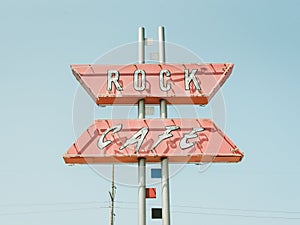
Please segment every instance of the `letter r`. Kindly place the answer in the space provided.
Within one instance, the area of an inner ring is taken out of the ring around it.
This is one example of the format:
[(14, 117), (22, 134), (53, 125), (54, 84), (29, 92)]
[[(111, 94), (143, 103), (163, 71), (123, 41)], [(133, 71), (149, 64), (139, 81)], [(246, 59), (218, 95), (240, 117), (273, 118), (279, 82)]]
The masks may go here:
[(112, 91), (112, 84), (113, 82), (115, 86), (118, 91), (122, 91), (123, 89), (119, 83), (118, 81), (119, 79), (119, 72), (116, 70), (108, 70), (107, 75), (107, 91)]

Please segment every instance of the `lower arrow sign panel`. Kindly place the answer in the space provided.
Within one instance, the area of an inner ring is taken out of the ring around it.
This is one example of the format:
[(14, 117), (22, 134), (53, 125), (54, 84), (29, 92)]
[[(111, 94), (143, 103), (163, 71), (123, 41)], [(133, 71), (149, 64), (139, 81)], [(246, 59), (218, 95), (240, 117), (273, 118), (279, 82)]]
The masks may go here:
[(65, 163), (70, 164), (113, 163), (131, 163), (138, 162), (138, 158), (145, 157), (147, 162), (160, 162), (162, 157), (169, 157), (169, 162), (178, 163), (222, 162), (238, 162), (242, 160), (243, 154), (233, 142), (209, 119), (139, 119), (137, 120), (96, 120), (77, 140), (70, 148), (64, 156)]

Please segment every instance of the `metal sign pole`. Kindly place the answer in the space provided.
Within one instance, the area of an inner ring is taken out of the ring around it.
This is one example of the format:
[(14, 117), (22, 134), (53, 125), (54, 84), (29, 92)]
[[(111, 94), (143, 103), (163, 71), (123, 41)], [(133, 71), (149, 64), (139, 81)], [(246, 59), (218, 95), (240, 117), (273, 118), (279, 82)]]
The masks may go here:
[[(169, 171), (168, 158), (166, 157), (161, 159), (161, 167), (162, 175), (161, 173), (162, 185), (162, 224), (165, 225), (170, 225), (170, 209), (169, 188)], [(165, 42), (164, 27), (160, 26), (159, 28), (158, 26), (158, 47), (159, 63), (164, 64), (165, 62)], [(163, 118), (167, 118), (167, 104), (166, 100), (162, 99), (160, 101), (160, 117)]]
[[(138, 161), (138, 185), (139, 183), (138, 192), (138, 197), (139, 201), (138, 208), (138, 224), (141, 225), (146, 225), (146, 172), (146, 159), (144, 158), (139, 158)], [(140, 64), (145, 63), (145, 31), (144, 27), (139, 27), (138, 32), (138, 61)], [(144, 119), (145, 117), (145, 103), (144, 99), (140, 99), (138, 102), (138, 118), (140, 119)]]

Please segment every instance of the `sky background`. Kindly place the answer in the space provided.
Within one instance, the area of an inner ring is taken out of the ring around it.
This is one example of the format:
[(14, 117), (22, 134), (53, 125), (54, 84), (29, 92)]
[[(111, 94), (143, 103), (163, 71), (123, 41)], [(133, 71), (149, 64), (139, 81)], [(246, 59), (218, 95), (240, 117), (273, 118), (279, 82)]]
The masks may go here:
[[(1, 101), (0, 134), (1, 153), (0, 162), (0, 224), (12, 225), (95, 224), (109, 224), (108, 192), (111, 184), (88, 166), (65, 166), (62, 156), (75, 140), (72, 117), (74, 97), (79, 85), (71, 73), (69, 65), (91, 63), (99, 57), (117, 46), (136, 41), (138, 26), (146, 26), (146, 36), (156, 39), (158, 25), (166, 27), (166, 40), (190, 49), (206, 62), (232, 62), (236, 65), (233, 73), (222, 89), (226, 107), (226, 134), (246, 153), (243, 162), (236, 164), (214, 164), (202, 173), (196, 165), (185, 166), (170, 182), (171, 194), (171, 224), (242, 225), (258, 224), (271, 225), (295, 225), (300, 223), (299, 138), (299, 117), (300, 77), (298, 72), (300, 45), (300, 18), (298, 1), (240, 1), (236, 0), (184, 1), (66, 1), (29, 0), (25, 1), (2, 1), (0, 8), (0, 28)], [(116, 224), (137, 224), (137, 188), (118, 184), (116, 200)], [(158, 200), (147, 200), (147, 224), (161, 224), (160, 220), (150, 220), (149, 208), (162, 205)], [(133, 176), (137, 167), (132, 166)], [(137, 179), (131, 176), (127, 179)]]

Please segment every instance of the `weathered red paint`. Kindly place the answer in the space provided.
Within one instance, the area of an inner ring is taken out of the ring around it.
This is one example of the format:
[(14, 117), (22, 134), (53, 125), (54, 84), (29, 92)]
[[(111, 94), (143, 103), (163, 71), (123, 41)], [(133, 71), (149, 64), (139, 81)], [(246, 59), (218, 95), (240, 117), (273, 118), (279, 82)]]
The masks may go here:
[[(176, 163), (222, 162), (239, 162), (243, 158), (243, 154), (233, 142), (209, 119), (139, 119), (135, 120), (96, 120), (77, 140), (69, 149), (64, 156), (65, 163), (70, 164), (113, 163), (132, 163), (137, 162), (139, 157), (145, 157), (147, 162), (160, 162), (162, 157), (168, 157), (169, 162)], [(138, 152), (135, 152), (136, 144), (128, 146), (120, 151), (120, 147), (139, 130), (145, 126), (149, 130)], [(188, 134), (194, 128), (204, 128), (202, 132), (197, 133), (197, 137), (188, 140), (188, 142), (195, 143), (192, 147), (182, 150), (179, 144), (184, 135)], [(165, 126), (177, 126), (181, 128), (170, 132), (173, 136), (162, 141), (155, 149), (151, 150), (151, 146), (165, 130)], [(105, 136), (104, 141), (113, 141), (103, 149), (98, 148), (98, 143), (100, 138), (104, 133), (108, 129), (122, 123), (122, 129), (114, 134), (110, 131)]]
[[(203, 105), (208, 104), (209, 101), (220, 88), (231, 74), (234, 65), (231, 63), (212, 63), (210, 64), (144, 64), (122, 65), (101, 65), (97, 64), (93, 65), (71, 65), (72, 72), (76, 78), (98, 105), (125, 104), (136, 104), (139, 99), (145, 99), (145, 104), (159, 104), (160, 99), (165, 99), (168, 104), (199, 104)], [(184, 79), (184, 69), (192, 70), (197, 68), (197, 72), (196, 76), (199, 81), (202, 90), (196, 90), (192, 83), (189, 90), (185, 90)], [(123, 91), (118, 91), (114, 86), (111, 91), (107, 91), (107, 76), (108, 70), (115, 70), (119, 71), (119, 82), (123, 87)], [(144, 70), (146, 74), (146, 88), (142, 91), (136, 91), (133, 87), (133, 75), (135, 70)], [(171, 76), (169, 77), (164, 77), (165, 81), (170, 83), (172, 87), (169, 91), (165, 92), (160, 89), (159, 84), (159, 74), (162, 69), (170, 70)]]

